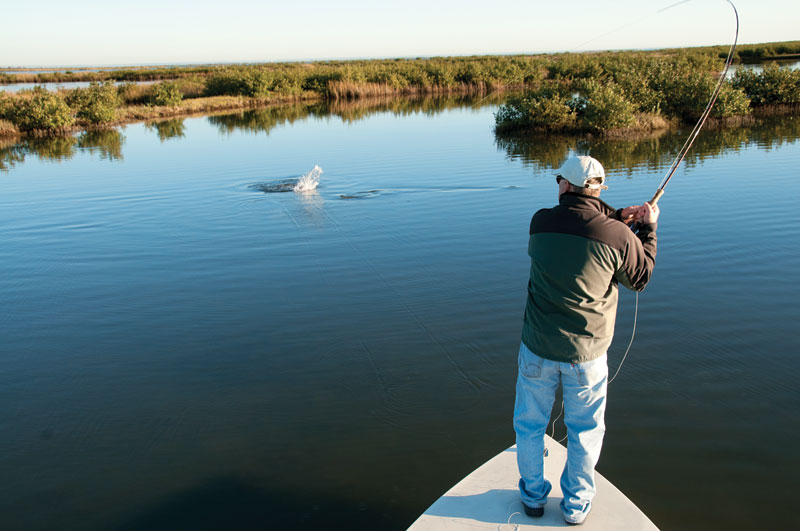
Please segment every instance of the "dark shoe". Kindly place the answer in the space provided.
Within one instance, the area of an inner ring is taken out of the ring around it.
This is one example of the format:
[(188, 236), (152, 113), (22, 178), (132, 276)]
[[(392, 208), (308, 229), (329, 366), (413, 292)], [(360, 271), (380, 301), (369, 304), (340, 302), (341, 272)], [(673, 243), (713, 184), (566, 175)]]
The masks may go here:
[(535, 508), (527, 506), (523, 503), (524, 510), (526, 515), (530, 517), (539, 517), (543, 516), (544, 512), (544, 506), (539, 507)]

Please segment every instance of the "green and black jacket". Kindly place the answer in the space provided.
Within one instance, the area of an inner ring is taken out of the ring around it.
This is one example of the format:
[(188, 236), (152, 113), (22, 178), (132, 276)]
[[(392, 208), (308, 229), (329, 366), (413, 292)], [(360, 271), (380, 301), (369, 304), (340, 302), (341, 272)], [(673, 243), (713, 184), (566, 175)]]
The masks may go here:
[(531, 220), (528, 253), (532, 261), (522, 336), (522, 340), (531, 351), (541, 357), (557, 361), (580, 363), (592, 360), (604, 354), (612, 342), (618, 297), (618, 282), (635, 291), (642, 291), (651, 277), (656, 257), (656, 224), (643, 224), (636, 235), (620, 219), (620, 213), (598, 198), (570, 192), (561, 195), (558, 206), (536, 212)]

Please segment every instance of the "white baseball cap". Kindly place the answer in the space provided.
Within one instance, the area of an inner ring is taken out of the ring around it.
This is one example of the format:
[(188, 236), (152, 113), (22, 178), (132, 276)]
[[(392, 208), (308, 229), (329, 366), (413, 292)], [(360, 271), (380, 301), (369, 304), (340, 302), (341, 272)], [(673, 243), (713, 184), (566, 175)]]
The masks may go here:
[[(609, 188), (603, 184), (605, 180), (605, 172), (601, 163), (595, 159), (589, 156), (576, 156), (568, 159), (557, 172), (556, 176), (563, 178), (570, 182), (573, 186), (591, 189), (600, 189), (605, 190)], [(587, 182), (599, 178), (599, 182)]]

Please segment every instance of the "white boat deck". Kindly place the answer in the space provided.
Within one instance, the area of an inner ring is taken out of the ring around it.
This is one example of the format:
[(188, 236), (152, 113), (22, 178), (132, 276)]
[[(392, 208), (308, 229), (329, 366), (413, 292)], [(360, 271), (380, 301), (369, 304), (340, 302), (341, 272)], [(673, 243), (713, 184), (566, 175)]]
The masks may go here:
[(568, 526), (563, 519), (559, 506), (562, 496), (559, 480), (566, 458), (566, 448), (546, 436), (546, 446), (549, 450), (549, 456), (545, 458), (545, 472), (553, 487), (548, 500), (543, 517), (536, 518), (525, 516), (517, 485), (519, 478), (516, 459), (516, 447), (512, 446), (484, 464), (454, 486), (425, 511), (410, 527), (408, 531), (467, 531), (484, 530), (501, 531), (554, 529), (568, 527), (588, 531), (598, 530), (657, 531), (656, 527), (638, 507), (604, 477), (596, 473), (597, 492), (592, 504), (592, 510), (582, 526)]

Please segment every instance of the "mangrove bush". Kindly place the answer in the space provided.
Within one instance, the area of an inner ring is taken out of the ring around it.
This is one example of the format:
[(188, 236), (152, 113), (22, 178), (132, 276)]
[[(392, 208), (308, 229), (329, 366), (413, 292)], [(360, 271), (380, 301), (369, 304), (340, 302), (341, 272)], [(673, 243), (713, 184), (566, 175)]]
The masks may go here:
[(12, 99), (4, 113), (6, 117), (22, 131), (45, 130), (53, 130), (68, 126), (75, 122), (71, 109), (61, 95), (47, 91), (42, 87), (38, 86), (26, 94), (20, 95)]
[(574, 128), (577, 119), (572, 99), (554, 87), (545, 87), (528, 93), (519, 97), (513, 97), (495, 113), (497, 131), (508, 131), (516, 129), (537, 129), (548, 131), (570, 130)]
[(633, 103), (627, 100), (621, 88), (613, 82), (603, 84), (591, 78), (582, 84), (575, 106), (577, 115), (579, 116), (582, 129), (599, 132), (623, 128), (633, 124), (635, 120), (634, 112), (637, 106)]
[(173, 82), (164, 81), (153, 85), (150, 89), (150, 104), (158, 106), (177, 106), (183, 98), (183, 94), (177, 84)]
[(750, 99), (753, 106), (782, 104), (793, 105), (800, 104), (800, 70), (792, 70), (788, 68), (780, 68), (776, 63), (771, 63), (764, 68), (762, 72), (751, 70), (739, 69), (735, 74), (732, 81), (733, 86), (743, 91)]
[(93, 124), (99, 124), (113, 121), (121, 101), (117, 89), (112, 82), (101, 83), (92, 82), (89, 87), (71, 90), (66, 96), (65, 101), (76, 114), (77, 118), (85, 120)]
[(225, 95), (255, 97), (263, 97), (268, 96), (273, 87), (275, 79), (273, 72), (265, 69), (251, 68), (225, 68), (213, 73), (207, 78), (205, 92), (207, 96)]
[[(687, 122), (695, 121), (704, 111), (719, 78), (719, 63), (716, 59), (689, 53), (675, 55), (668, 57), (654, 56), (642, 53), (598, 54), (555, 56), (548, 68), (548, 77), (540, 83), (539, 88), (519, 98), (512, 99), (495, 114), (497, 132), (524, 129), (554, 131), (579, 131), (599, 133), (636, 127), (646, 129), (659, 124), (666, 124), (664, 119), (677, 118)], [(720, 118), (743, 115), (749, 113), (750, 101), (745, 91), (725, 81), (711, 115)]]

